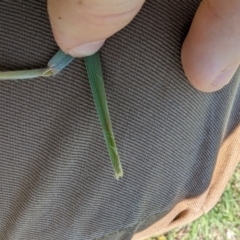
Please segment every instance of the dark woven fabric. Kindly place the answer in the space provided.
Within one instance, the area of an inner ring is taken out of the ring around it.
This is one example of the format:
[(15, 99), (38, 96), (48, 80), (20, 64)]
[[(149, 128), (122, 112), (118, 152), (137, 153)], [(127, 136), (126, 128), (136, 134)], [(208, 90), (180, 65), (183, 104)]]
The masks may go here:
[[(129, 240), (135, 232), (145, 228), (161, 218), (183, 199), (198, 196), (206, 190), (211, 179), (218, 151), (222, 142), (240, 121), (240, 97), (239, 74), (236, 74), (230, 84), (220, 91), (211, 94), (199, 92), (192, 88), (184, 76), (180, 60), (180, 48), (200, 1), (188, 1), (148, 0), (136, 19), (126, 28), (107, 41), (101, 52), (106, 90), (115, 135), (124, 171), (124, 177), (117, 182), (114, 178), (112, 169), (93, 102), (83, 60), (77, 59), (58, 75), (51, 78), (40, 78), (32, 80), (0, 82), (0, 239), (5, 240), (51, 240)], [(43, 67), (58, 49), (53, 39), (46, 10), (46, 2), (42, 0), (34, 1), (0, 1), (0, 70), (13, 70)]]

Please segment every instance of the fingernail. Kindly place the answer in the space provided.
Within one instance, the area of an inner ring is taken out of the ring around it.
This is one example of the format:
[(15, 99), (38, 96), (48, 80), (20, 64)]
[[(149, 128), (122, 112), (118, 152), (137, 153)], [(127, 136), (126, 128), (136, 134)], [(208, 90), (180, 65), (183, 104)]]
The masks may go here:
[(213, 86), (220, 89), (221, 88), (225, 86), (225, 85), (229, 83), (235, 72), (238, 66), (234, 66), (229, 68), (228, 68), (220, 73), (216, 79), (212, 83)]
[(73, 48), (69, 50), (68, 49), (68, 54), (69, 54), (75, 57), (82, 57), (89, 56), (97, 52), (103, 45), (105, 41), (106, 40), (102, 40), (100, 41), (92, 42), (80, 45)]

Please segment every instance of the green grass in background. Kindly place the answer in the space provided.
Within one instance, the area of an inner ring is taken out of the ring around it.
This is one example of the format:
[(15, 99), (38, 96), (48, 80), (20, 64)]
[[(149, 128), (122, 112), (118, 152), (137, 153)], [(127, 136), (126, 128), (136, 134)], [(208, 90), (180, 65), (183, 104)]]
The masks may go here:
[(235, 172), (227, 186), (221, 198), (216, 206), (208, 213), (196, 220), (192, 223), (180, 228), (175, 229), (168, 233), (163, 236), (152, 237), (146, 240), (240, 240), (240, 163)]

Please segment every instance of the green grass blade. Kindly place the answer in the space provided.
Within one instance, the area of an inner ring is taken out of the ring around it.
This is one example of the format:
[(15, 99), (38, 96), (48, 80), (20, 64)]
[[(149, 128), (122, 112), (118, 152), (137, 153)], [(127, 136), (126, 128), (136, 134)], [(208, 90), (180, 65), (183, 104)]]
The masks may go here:
[(91, 56), (85, 57), (85, 62), (89, 80), (94, 100), (103, 132), (109, 154), (110, 159), (117, 179), (123, 175), (123, 172), (116, 145), (113, 133), (109, 112), (107, 104), (106, 96), (104, 86), (103, 78), (99, 52)]

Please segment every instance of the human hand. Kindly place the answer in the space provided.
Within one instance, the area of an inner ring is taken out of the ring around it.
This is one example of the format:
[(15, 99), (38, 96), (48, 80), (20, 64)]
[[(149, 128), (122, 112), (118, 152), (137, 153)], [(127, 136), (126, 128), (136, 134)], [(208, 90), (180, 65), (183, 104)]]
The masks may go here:
[[(189, 32), (183, 44), (181, 56), (184, 70), (186, 75), (190, 82), (196, 89), (206, 92), (213, 92), (219, 90), (229, 82), (234, 74), (240, 63), (240, 0), (203, 0), (194, 18)], [(92, 54), (100, 49), (106, 39), (124, 27), (131, 21), (141, 8), (145, 0), (69, 0), (48, 0), (48, 10), (55, 40), (59, 46), (64, 52), (77, 57), (81, 57)]]
[(64, 52), (76, 57), (81, 57), (92, 54), (99, 50), (104, 43), (105, 40), (124, 27), (131, 21), (141, 8), (145, 0), (48, 0), (48, 10), (54, 36), (57, 43)]

